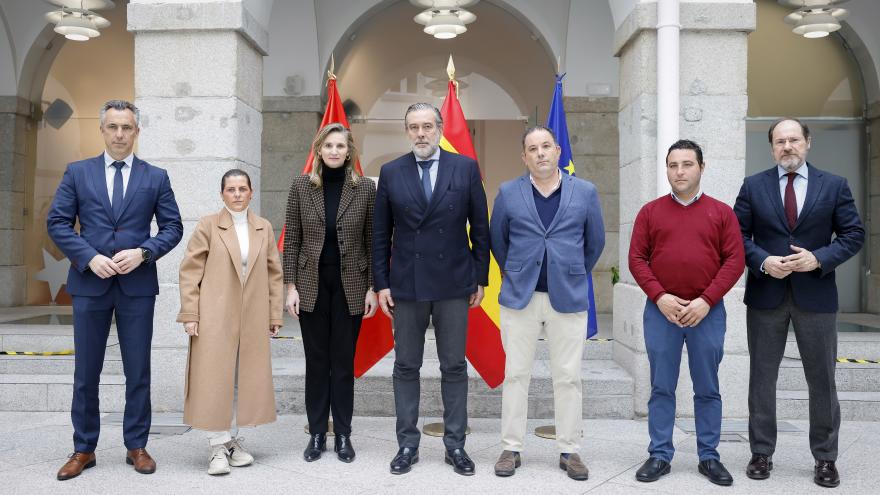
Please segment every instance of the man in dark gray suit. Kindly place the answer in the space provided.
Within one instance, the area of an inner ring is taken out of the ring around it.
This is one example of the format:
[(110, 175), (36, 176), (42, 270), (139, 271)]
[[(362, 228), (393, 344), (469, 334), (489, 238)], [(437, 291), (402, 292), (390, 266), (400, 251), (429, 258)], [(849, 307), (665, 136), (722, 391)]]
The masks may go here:
[(809, 390), (810, 446), (815, 459), (814, 482), (822, 487), (836, 487), (840, 481), (836, 466), (840, 412), (835, 381), (837, 346), (836, 314), (839, 308), (834, 269), (859, 251), (866, 235), (846, 179), (816, 168), (806, 160), (811, 143), (809, 128), (797, 119), (783, 118), (771, 125), (768, 134), (775, 166), (745, 179), (734, 207), (743, 235), (748, 272), (745, 295), (747, 310), (747, 335), (750, 358), (749, 407), (749, 434), (752, 457), (745, 474), (752, 479), (769, 478), (776, 441), (776, 381), (791, 322), (793, 327)]
[(469, 308), (478, 307), (483, 297), (483, 287), (488, 286), (489, 234), (487, 202), (477, 162), (470, 158), (438, 149), (442, 133), (442, 116), (436, 108), (426, 103), (415, 103), (405, 113), (405, 126), (413, 151), (381, 167), (376, 198), (373, 245), (374, 285), (382, 311), (394, 320), (395, 360), (393, 375), (399, 450), (391, 463), (391, 474), (406, 474), (418, 460), (419, 432), (417, 425), (420, 392), (419, 371), (422, 364), (425, 332), (430, 318), (433, 322), (441, 373), (441, 391), (444, 408), (444, 431), (445, 460), (460, 475), (474, 475), (474, 465), (464, 449), (467, 420), (467, 395), (468, 383), (465, 353)]

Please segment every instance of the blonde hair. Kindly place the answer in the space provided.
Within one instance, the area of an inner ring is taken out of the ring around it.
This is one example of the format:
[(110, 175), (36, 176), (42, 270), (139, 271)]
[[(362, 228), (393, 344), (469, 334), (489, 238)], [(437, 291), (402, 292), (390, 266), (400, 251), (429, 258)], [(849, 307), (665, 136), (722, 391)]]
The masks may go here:
[(359, 180), (360, 175), (354, 166), (358, 159), (357, 149), (355, 146), (352, 133), (349, 129), (338, 123), (331, 123), (320, 129), (312, 144), (313, 160), (310, 175), (310, 182), (316, 187), (322, 187), (322, 175), (324, 164), (320, 156), (319, 152), (327, 137), (332, 133), (337, 132), (342, 133), (346, 138), (348, 149), (348, 154), (343, 166), (348, 169), (353, 184), (357, 184)]

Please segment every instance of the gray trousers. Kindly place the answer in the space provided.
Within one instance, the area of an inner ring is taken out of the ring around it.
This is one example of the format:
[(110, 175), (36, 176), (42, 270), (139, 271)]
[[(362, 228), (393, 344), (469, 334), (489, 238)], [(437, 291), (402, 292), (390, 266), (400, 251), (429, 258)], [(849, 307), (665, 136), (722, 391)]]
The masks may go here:
[(810, 421), (809, 440), (811, 451), (815, 459), (835, 461), (838, 454), (838, 437), (840, 422), (840, 408), (837, 395), (835, 379), (837, 344), (836, 313), (820, 313), (807, 311), (796, 307), (789, 289), (780, 307), (770, 310), (747, 308), (747, 334), (750, 357), (749, 405), (749, 439), (752, 452), (767, 455), (774, 454), (777, 436), (776, 413), (776, 387), (779, 368), (784, 352), (790, 321), (793, 325), (809, 392), (809, 417)]
[(468, 380), (465, 356), (468, 314), (468, 298), (459, 298), (439, 301), (423, 302), (396, 300), (394, 310), (394, 322), (395, 360), (393, 372), (393, 381), (397, 421), (396, 428), (399, 447), (418, 448), (420, 439), (420, 432), (417, 425), (419, 413), (420, 385), (420, 371), (423, 361), (425, 334), (430, 318), (434, 325), (437, 349), (441, 373), (441, 393), (444, 410), (444, 443), (447, 449), (463, 448), (465, 443), (465, 432), (467, 425), (467, 404)]

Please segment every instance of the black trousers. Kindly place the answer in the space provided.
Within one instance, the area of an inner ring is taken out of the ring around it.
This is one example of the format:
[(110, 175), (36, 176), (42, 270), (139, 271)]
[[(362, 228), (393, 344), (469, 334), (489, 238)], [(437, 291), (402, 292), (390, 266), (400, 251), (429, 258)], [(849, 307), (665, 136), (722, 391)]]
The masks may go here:
[(299, 316), (306, 360), (305, 401), (310, 433), (326, 433), (328, 429), (328, 416), (331, 410), (334, 422), (334, 433), (350, 435), (353, 411), (354, 357), (357, 339), (363, 315), (350, 315), (342, 284), (339, 265), (319, 265), (319, 283), (318, 294), (314, 311), (310, 312), (301, 311)]
[(809, 406), (809, 443), (814, 459), (836, 461), (838, 453), (838, 436), (841, 418), (835, 379), (837, 344), (836, 313), (819, 313), (801, 310), (794, 302), (789, 288), (782, 304), (774, 310), (747, 309), (747, 333), (750, 356), (749, 405), (749, 436), (752, 452), (771, 456), (775, 451), (777, 436), (776, 413), (776, 387), (779, 368), (786, 345), (789, 323), (793, 324), (795, 337), (801, 358), (808, 388)]

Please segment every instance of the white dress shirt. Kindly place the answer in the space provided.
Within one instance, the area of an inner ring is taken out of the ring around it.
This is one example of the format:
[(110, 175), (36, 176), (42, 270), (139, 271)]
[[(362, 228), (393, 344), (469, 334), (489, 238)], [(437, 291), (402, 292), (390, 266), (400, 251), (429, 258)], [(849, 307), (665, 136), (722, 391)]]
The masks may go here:
[[(808, 182), (808, 167), (805, 161), (795, 172), (796, 174), (794, 181), (793, 186), (796, 198), (797, 212), (799, 216), (804, 205)], [(779, 176), (779, 184), (781, 197), (784, 205), (785, 197), (785, 191), (788, 182), (787, 171), (782, 167), (777, 164), (777, 169)]]
[[(112, 206), (114, 186), (113, 188), (116, 169), (113, 165), (117, 160), (113, 159), (106, 151), (104, 152), (105, 172), (108, 194)], [(125, 196), (132, 166), (133, 160), (133, 154), (130, 154), (122, 161), (126, 164), (122, 167), (123, 193), (123, 197)]]
[(676, 195), (674, 191), (670, 193), (673, 200), (680, 204), (684, 206), (688, 206), (696, 202), (700, 198), (702, 194), (701, 188), (697, 193), (691, 200), (687, 201), (682, 200)]
[(417, 166), (420, 180), (423, 174), (423, 168), (417, 163), (424, 161), (432, 160), (432, 163), (428, 170), (429, 171), (432, 190), (433, 191), (435, 187), (436, 183), (438, 167), (440, 152), (440, 148), (438, 147), (430, 158), (423, 160), (416, 156)]

